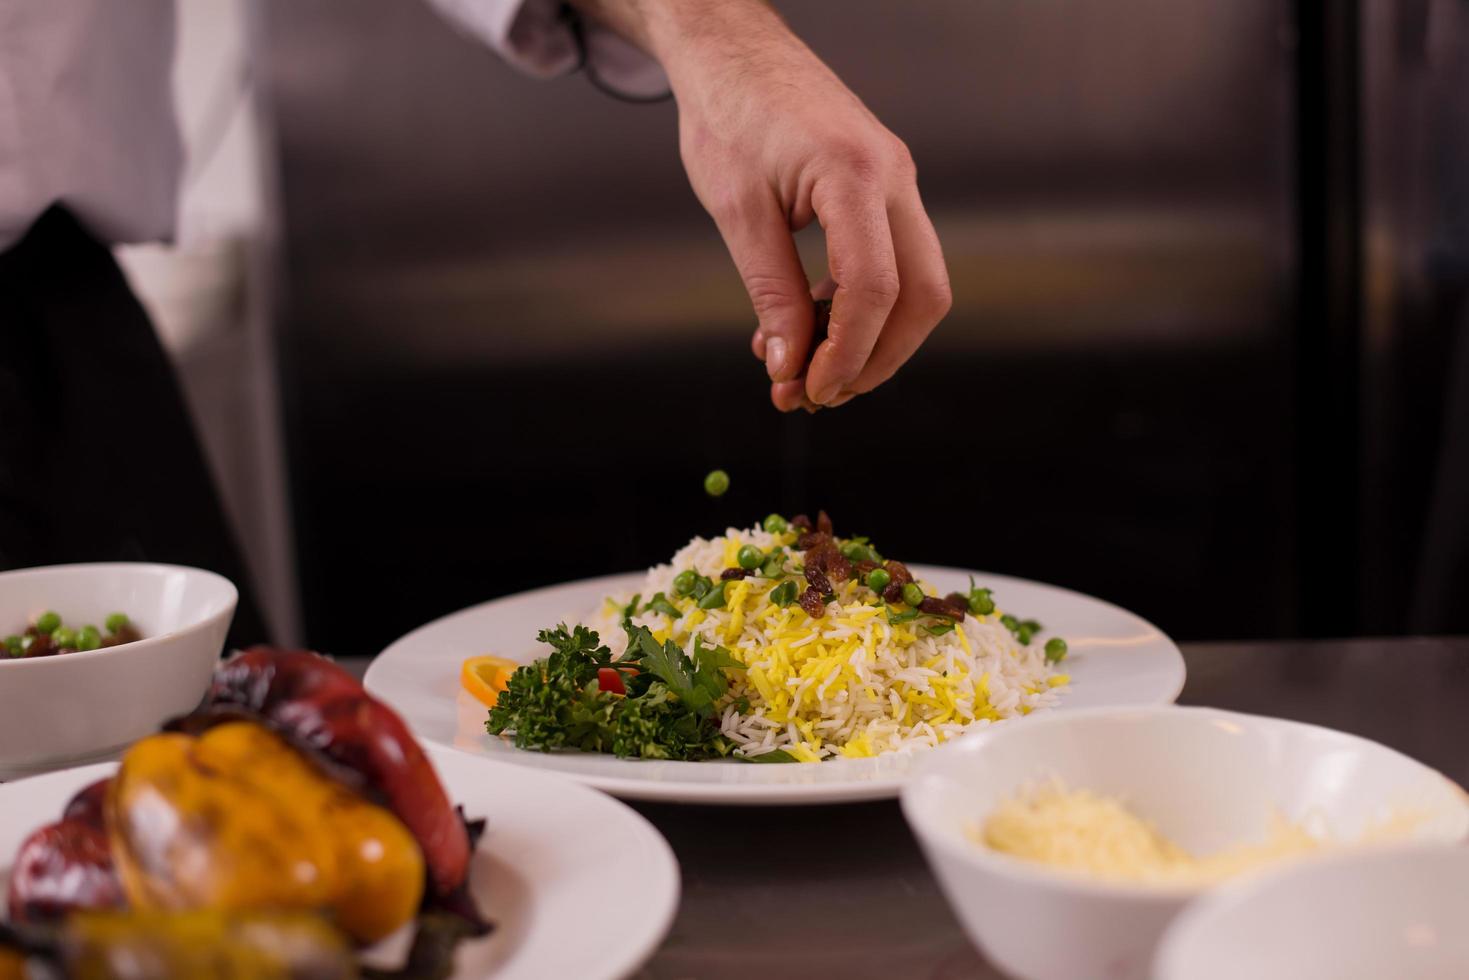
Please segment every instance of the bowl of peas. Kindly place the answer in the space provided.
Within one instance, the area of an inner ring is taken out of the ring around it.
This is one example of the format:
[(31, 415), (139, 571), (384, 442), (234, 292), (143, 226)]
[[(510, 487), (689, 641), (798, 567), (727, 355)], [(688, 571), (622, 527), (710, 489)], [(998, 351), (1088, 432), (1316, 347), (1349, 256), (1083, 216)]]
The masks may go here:
[(0, 572), (0, 781), (109, 758), (168, 719), (194, 708), (205, 692), (222, 649), (237, 600), (236, 588), (227, 579), (206, 570), (150, 563), (103, 563), (53, 566)]

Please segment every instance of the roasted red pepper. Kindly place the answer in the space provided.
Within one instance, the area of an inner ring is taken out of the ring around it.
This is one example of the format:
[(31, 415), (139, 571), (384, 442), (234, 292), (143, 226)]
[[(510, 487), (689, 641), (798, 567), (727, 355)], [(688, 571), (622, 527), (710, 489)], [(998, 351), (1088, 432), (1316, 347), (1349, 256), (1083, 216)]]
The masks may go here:
[(393, 711), (367, 694), (359, 682), (339, 666), (315, 653), (254, 646), (219, 665), (202, 707), (173, 726), (185, 731), (198, 732), (218, 722), (241, 718), (258, 719), (300, 746), (336, 766), (335, 776), (381, 802), (403, 822), (422, 848), (434, 893), (442, 898), (452, 895), (465, 883), (472, 846), (463, 819), (446, 794), (430, 762), (401, 719)]
[(102, 780), (85, 788), (67, 804), (63, 820), (42, 827), (25, 840), (16, 855), (9, 882), (7, 901), (11, 920), (22, 924), (60, 919), (73, 910), (122, 908), (125, 902), (102, 817), (101, 803), (106, 793), (109, 780)]

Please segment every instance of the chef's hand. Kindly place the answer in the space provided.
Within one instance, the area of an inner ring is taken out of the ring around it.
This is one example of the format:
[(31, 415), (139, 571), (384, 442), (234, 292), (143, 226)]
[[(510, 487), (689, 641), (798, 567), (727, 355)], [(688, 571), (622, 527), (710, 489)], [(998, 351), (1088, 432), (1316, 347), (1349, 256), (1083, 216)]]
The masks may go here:
[[(743, 279), (759, 321), (752, 348), (765, 363), (772, 382), (771, 399), (780, 410), (839, 405), (885, 382), (906, 362), (951, 307), (950, 285), (940, 243), (920, 200), (913, 161), (907, 149), (789, 29), (763, 0), (577, 0), (578, 5), (657, 57), (668, 74), (679, 109), (681, 153), (693, 189), (718, 226)], [(813, 311), (810, 288), (791, 235), (815, 218), (825, 230), (831, 283), (817, 289), (834, 300), (827, 338), (812, 352)]]

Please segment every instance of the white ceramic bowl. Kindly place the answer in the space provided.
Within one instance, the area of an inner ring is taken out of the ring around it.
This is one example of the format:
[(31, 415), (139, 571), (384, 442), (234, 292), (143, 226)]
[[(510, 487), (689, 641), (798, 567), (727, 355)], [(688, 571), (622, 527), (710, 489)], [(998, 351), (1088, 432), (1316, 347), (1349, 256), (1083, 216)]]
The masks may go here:
[(202, 698), (221, 652), (237, 599), (237, 589), (226, 579), (207, 570), (139, 562), (55, 566), (0, 572), (0, 636), (22, 630), (40, 611), (55, 610), (67, 625), (95, 624), (100, 627), (109, 613), (127, 612), (145, 639), (111, 648), (31, 659), (11, 659), (0, 652), (0, 780), (110, 757), (169, 718), (193, 709)]
[(1411, 838), (1428, 842), (1458, 842), (1469, 833), (1469, 798), (1450, 780), (1400, 753), (1358, 737), (1301, 723), (1207, 709), (1167, 707), (1057, 713), (1002, 725), (935, 750), (902, 793), (903, 810), (967, 933), (1004, 972), (1031, 980), (1120, 980), (1145, 977), (1163, 930), (1199, 889), (1101, 882), (990, 851), (968, 835), (996, 804), (1039, 780), (1055, 777), (1069, 787), (1121, 798), (1168, 837), (1194, 853), (1211, 853), (1245, 841), (1267, 839), (1273, 813), (1349, 840), (1398, 809), (1425, 814)]
[(1187, 909), (1170, 928), (1159, 951), (1155, 974), (1161, 980), (1346, 980), (1464, 980), (1469, 971), (1469, 848), (1433, 848), (1385, 851), (1311, 862), (1216, 890)]

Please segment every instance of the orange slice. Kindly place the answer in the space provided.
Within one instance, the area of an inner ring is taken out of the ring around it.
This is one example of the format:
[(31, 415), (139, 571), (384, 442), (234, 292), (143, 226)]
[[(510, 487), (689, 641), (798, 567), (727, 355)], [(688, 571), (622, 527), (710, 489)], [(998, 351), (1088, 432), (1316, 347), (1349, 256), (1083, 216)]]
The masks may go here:
[(506, 689), (510, 675), (521, 665), (511, 660), (493, 655), (483, 655), (466, 659), (462, 664), (461, 675), (461, 687), (486, 706), (493, 707), (496, 703), (500, 692)]

